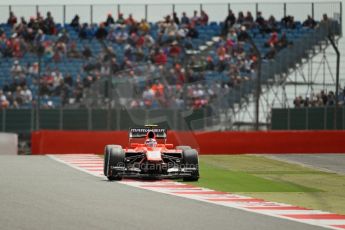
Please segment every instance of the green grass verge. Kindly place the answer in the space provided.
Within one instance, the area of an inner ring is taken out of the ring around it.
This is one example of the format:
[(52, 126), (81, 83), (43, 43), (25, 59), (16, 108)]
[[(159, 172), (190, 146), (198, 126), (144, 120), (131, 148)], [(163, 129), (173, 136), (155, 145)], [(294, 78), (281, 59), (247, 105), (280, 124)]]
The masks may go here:
[(245, 172), (229, 170), (207, 163), (203, 158), (200, 163), (200, 169), (201, 177), (198, 182), (198, 186), (213, 188), (221, 191), (236, 192), (316, 192), (321, 190), (308, 187), (285, 181), (273, 180), (264, 178)]
[(200, 157), (200, 169), (201, 177), (198, 182), (191, 182), (191, 184), (227, 192), (233, 192), (271, 201), (281, 202), (304, 207), (329, 211), (339, 213), (345, 213), (345, 176), (339, 175), (334, 173), (324, 172), (301, 166), (270, 159), (263, 156), (251, 155), (206, 155)]

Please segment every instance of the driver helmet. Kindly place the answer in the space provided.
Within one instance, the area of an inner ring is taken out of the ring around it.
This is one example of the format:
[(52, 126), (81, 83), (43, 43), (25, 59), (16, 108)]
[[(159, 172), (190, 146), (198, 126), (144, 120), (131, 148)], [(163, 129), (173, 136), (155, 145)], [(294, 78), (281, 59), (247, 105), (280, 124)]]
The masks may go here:
[(157, 142), (154, 137), (155, 137), (155, 136), (154, 132), (150, 131), (147, 133), (147, 138), (145, 142), (145, 145), (149, 147), (156, 147), (157, 143)]
[(151, 147), (156, 147), (157, 143), (157, 141), (153, 138), (148, 138), (147, 140), (146, 138), (145, 144), (146, 146)]

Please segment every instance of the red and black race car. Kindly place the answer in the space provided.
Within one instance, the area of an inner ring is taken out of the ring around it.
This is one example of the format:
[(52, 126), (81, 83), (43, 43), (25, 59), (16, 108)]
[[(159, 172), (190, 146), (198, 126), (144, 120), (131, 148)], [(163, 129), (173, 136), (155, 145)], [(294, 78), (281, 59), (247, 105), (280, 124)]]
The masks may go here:
[[(156, 126), (150, 125), (143, 128), (131, 128), (129, 131), (129, 147), (123, 148), (119, 145), (105, 145), (104, 170), (104, 175), (110, 180), (120, 180), (124, 177), (151, 178), (151, 179), (164, 178), (183, 178), (184, 181), (196, 181), (199, 179), (198, 156), (198, 152), (189, 146), (176, 146), (176, 148), (171, 144), (167, 144), (167, 129), (160, 128)], [(133, 141), (134, 139), (139, 141)]]

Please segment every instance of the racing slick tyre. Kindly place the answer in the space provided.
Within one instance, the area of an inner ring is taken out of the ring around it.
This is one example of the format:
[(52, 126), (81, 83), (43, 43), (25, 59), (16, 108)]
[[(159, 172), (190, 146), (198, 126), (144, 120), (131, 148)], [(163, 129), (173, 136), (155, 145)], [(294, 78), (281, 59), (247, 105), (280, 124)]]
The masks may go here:
[(108, 174), (109, 167), (108, 164), (110, 152), (111, 148), (123, 148), (119, 145), (106, 145), (104, 151), (104, 175), (107, 176)]
[(189, 146), (176, 146), (176, 149), (186, 151), (184, 150), (189, 150), (192, 148)]
[(108, 145), (105, 147), (104, 160), (104, 174), (110, 181), (115, 180), (121, 180), (123, 176), (117, 175), (119, 174), (110, 168), (113, 166), (124, 166), (124, 152), (121, 146), (119, 145)]
[(189, 168), (194, 168), (194, 169), (190, 176), (186, 177), (183, 178), (183, 181), (198, 181), (199, 177), (199, 169), (198, 156), (198, 152), (194, 149), (185, 149), (187, 150), (183, 150), (183, 157), (184, 167)]

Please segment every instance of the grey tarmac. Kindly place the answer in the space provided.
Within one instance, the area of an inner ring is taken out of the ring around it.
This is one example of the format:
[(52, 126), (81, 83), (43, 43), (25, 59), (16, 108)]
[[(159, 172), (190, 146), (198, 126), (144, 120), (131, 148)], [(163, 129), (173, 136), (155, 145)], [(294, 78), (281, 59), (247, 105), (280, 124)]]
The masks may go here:
[(301, 165), (314, 168), (320, 170), (338, 173), (339, 174), (345, 175), (345, 154), (332, 154), (328, 153), (326, 154), (269, 154), (265, 155), (265, 156), (273, 159)]
[(324, 228), (253, 213), (212, 204), (140, 189), (114, 182), (110, 182), (79, 171), (55, 161), (45, 156), (0, 156), (0, 230), (61, 229), (65, 230), (72, 229), (107, 229), (125, 230), (136, 229), (154, 230), (163, 229), (173, 229), (204, 230), (208, 229), (245, 230), (320, 230)]

